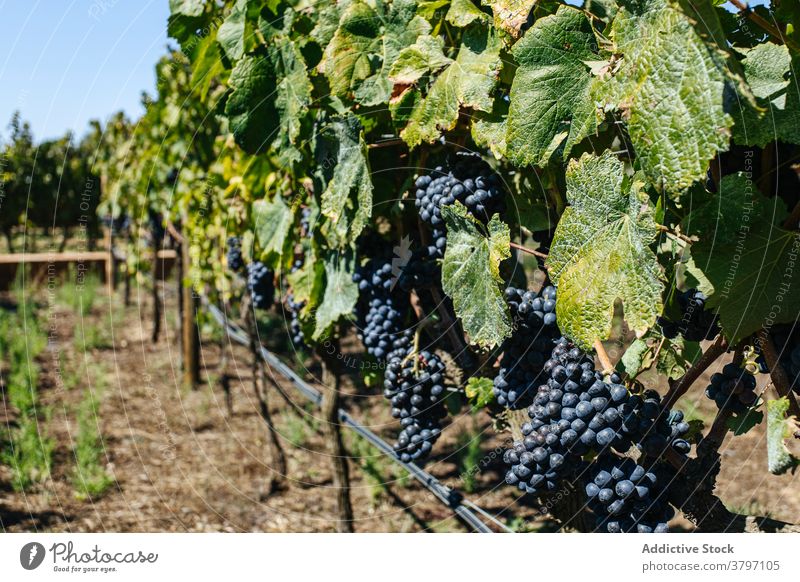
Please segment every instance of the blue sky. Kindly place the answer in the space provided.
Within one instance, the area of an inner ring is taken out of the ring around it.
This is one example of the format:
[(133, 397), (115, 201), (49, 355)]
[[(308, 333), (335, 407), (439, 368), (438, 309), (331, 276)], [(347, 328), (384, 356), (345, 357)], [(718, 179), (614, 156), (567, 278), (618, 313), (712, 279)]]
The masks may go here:
[(166, 20), (169, 12), (167, 0), (0, 0), (0, 37), (3, 49), (0, 53), (0, 135), (5, 135), (13, 111), (19, 110), (30, 123), (37, 139), (57, 137), (70, 128), (83, 135), (91, 118), (105, 118), (121, 108), (133, 116), (141, 114), (140, 98), (142, 91), (152, 92), (155, 85), (154, 64), (167, 47)]
[[(165, 51), (168, 0), (0, 0), (0, 37), (3, 47), (0, 57), (0, 136), (4, 135), (13, 111), (18, 110), (31, 123), (36, 139), (55, 138), (70, 129), (81, 135), (92, 118), (104, 118), (121, 109), (133, 117), (141, 114), (140, 97), (143, 91), (152, 92), (155, 85), (154, 64)], [(751, 4), (765, 4), (768, 0), (751, 0)], [(571, 0), (579, 5), (583, 0)]]

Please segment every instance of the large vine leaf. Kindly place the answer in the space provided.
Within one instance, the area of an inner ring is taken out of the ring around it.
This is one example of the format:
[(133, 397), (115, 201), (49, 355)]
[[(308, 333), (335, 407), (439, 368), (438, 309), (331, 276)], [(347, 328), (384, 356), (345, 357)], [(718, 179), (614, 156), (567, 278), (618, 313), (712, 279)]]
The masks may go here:
[(738, 144), (763, 147), (775, 139), (789, 143), (800, 144), (800, 91), (794, 71), (799, 62), (793, 68), (790, 54), (787, 46), (768, 43), (764, 43), (746, 51), (742, 64), (747, 81), (762, 111), (757, 110), (746, 102), (741, 102), (741, 107), (735, 116), (737, 121), (734, 127), (734, 139)]
[(796, 467), (800, 462), (789, 450), (785, 443), (785, 439), (790, 438), (794, 431), (793, 423), (787, 416), (789, 408), (789, 401), (785, 396), (779, 399), (767, 402), (767, 440), (768, 468), (770, 473), (778, 475)]
[(510, 316), (500, 288), (502, 281), (499, 272), (500, 263), (510, 257), (510, 235), (508, 226), (499, 219), (497, 215), (493, 216), (487, 227), (488, 235), (482, 233), (478, 222), (469, 215), (465, 207), (458, 202), (451, 206), (443, 206), (442, 213), (447, 229), (447, 245), (442, 267), (442, 283), (444, 292), (452, 298), (455, 310), (472, 342), (482, 346), (492, 346), (500, 344), (511, 332)]
[(393, 64), (389, 72), (389, 78), (394, 84), (407, 85), (415, 83), (420, 77), (431, 72), (435, 72), (453, 62), (443, 53), (444, 43), (443, 38), (436, 36), (424, 35), (419, 37), (414, 44), (402, 50)]
[(252, 0), (236, 0), (230, 12), (218, 29), (217, 34), (217, 40), (221, 46), (224, 52), (230, 60), (236, 61), (244, 55), (248, 24), (248, 5), (253, 4)]
[(278, 79), (276, 99), (276, 107), (280, 115), (280, 124), (279, 133), (272, 146), (280, 153), (280, 162), (298, 161), (301, 157), (296, 148), (298, 138), (301, 133), (301, 123), (312, 101), (311, 91), (312, 87), (304, 60), (296, 43), (285, 37), (277, 37), (272, 40), (273, 45), (270, 54)]
[(449, 130), (456, 126), (460, 106), (487, 112), (491, 111), (493, 102), (491, 93), (494, 88), (501, 66), (500, 52), (501, 44), (493, 31), (489, 27), (471, 26), (464, 34), (461, 46), (455, 60), (436, 78), (425, 97), (416, 104), (410, 116), (408, 125), (401, 133), (401, 137), (412, 147), (424, 142), (431, 142), (437, 139), (442, 131)]
[(271, 201), (263, 200), (255, 201), (252, 206), (252, 210), (255, 227), (255, 232), (261, 249), (269, 255), (281, 256), (288, 235), (294, 219), (292, 211), (280, 195), (276, 194)]
[(465, 27), (476, 21), (484, 21), (488, 20), (488, 15), (481, 11), (481, 9), (470, 0), (452, 0), (445, 19), (451, 24), (458, 27)]
[(611, 78), (597, 81), (592, 85), (595, 98), (607, 107), (620, 110), (626, 122), (638, 161), (651, 183), (673, 195), (678, 193), (705, 176), (709, 160), (719, 152), (727, 149), (733, 119), (726, 112), (724, 106), (728, 74), (726, 68), (727, 56), (717, 45), (700, 36), (691, 21), (678, 5), (668, 0), (625, 1), (613, 22), (611, 36), (622, 58), (618, 72)]
[(332, 325), (336, 323), (341, 317), (350, 315), (355, 307), (358, 297), (358, 285), (352, 281), (355, 270), (355, 253), (349, 249), (343, 252), (329, 251), (323, 258), (325, 273), (325, 286), (322, 300), (316, 310), (315, 327), (312, 338), (316, 341), (324, 337)]
[(560, 6), (556, 14), (537, 20), (535, 24), (513, 48), (513, 55), (519, 65), (511, 88), (506, 140), (508, 158), (517, 165), (535, 164), (541, 166), (545, 165), (559, 148), (565, 160), (574, 145), (595, 131), (597, 126), (597, 117), (593, 100), (590, 94), (592, 75), (586, 62), (600, 60), (596, 52), (596, 42), (592, 26), (583, 12), (568, 6)]
[(356, 115), (350, 115), (334, 120), (326, 130), (323, 136), (328, 149), (336, 157), (323, 162), (334, 166), (332, 175), (321, 197), (321, 213), (329, 219), (322, 228), (331, 247), (343, 247), (354, 241), (366, 225), (372, 213), (372, 198), (373, 190), (366, 144), (363, 137), (363, 129)]
[(557, 227), (547, 263), (551, 277), (557, 282), (559, 297), (557, 308), (559, 325), (565, 334), (587, 349), (598, 339), (604, 340), (610, 335), (615, 301), (622, 300), (626, 320), (639, 337), (644, 334), (661, 312), (661, 296), (663, 288), (656, 256), (649, 247), (656, 237), (657, 227), (639, 182), (625, 176), (623, 163), (607, 152), (601, 157), (585, 154), (578, 160), (571, 161), (566, 172), (568, 206)]
[(412, 0), (394, 0), (390, 3), (382, 0), (372, 3), (356, 0), (346, 7), (341, 15), (338, 28), (327, 47), (320, 67), (328, 79), (333, 93), (341, 97), (352, 96), (362, 105), (376, 105), (388, 102), (392, 94), (392, 84), (388, 77), (389, 71), (403, 48), (413, 44), (419, 36), (430, 32), (430, 23), (415, 14), (417, 4)]
[(294, 42), (285, 37), (274, 37), (269, 48), (246, 56), (239, 61), (232, 71), (228, 83), (232, 90), (225, 107), (236, 142), (249, 153), (259, 153), (271, 145), (276, 148), (285, 162), (300, 158), (293, 146), (300, 133), (301, 120), (311, 101), (311, 85), (302, 56)]
[(494, 15), (494, 23), (497, 28), (505, 31), (514, 39), (518, 38), (521, 28), (527, 21), (530, 13), (537, 0), (483, 0), (483, 4), (491, 7)]
[(274, 97), (277, 81), (274, 68), (268, 57), (263, 54), (245, 56), (236, 65), (231, 72), (228, 84), (232, 91), (225, 105), (225, 113), (229, 121), (231, 130), (238, 145), (250, 153), (261, 152), (274, 138), (280, 123), (280, 114), (277, 109)]
[(689, 215), (684, 222), (683, 230), (700, 238), (690, 247), (696, 268), (702, 272), (713, 290), (706, 305), (719, 311), (721, 329), (732, 344), (767, 325), (794, 321), (800, 309), (800, 282), (795, 275), (795, 264), (800, 245), (797, 233), (788, 231), (774, 225), (771, 216), (779, 220), (786, 214), (779, 202), (764, 199), (757, 195), (752, 181), (744, 174), (724, 176), (719, 186), (717, 195)]
[(170, 0), (169, 5), (171, 14), (180, 14), (185, 16), (196, 17), (203, 14), (205, 7), (206, 0)]

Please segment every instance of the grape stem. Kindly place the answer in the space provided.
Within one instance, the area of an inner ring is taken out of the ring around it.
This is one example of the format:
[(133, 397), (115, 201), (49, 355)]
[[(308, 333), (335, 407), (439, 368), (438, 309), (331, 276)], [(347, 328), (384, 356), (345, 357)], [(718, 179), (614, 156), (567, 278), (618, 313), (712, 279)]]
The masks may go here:
[(695, 381), (723, 354), (728, 350), (728, 343), (724, 336), (720, 335), (715, 342), (705, 351), (700, 359), (680, 378), (671, 386), (663, 402), (663, 408), (667, 410), (673, 407), (677, 401), (684, 395)]
[(683, 234), (674, 232), (668, 227), (664, 225), (658, 225), (658, 229), (668, 235), (676, 239), (688, 244), (693, 244), (691, 238)]
[(596, 351), (601, 364), (603, 368), (602, 372), (604, 375), (608, 375), (612, 373), (614, 369), (614, 367), (603, 344), (599, 339), (595, 339), (593, 346)]
[(789, 412), (800, 420), (800, 407), (792, 391), (790, 382), (783, 367), (780, 363), (777, 351), (768, 331), (764, 329), (759, 333), (759, 341), (770, 371), (770, 376), (773, 384), (779, 396), (787, 398), (789, 402)]
[(548, 255), (545, 253), (531, 249), (513, 242), (511, 242), (510, 247), (523, 252), (543, 259), (547, 259)]
[(783, 33), (758, 14), (754, 12), (748, 4), (739, 0), (730, 0), (731, 4), (738, 8), (740, 13), (756, 24), (777, 40), (793, 50), (800, 53), (800, 48), (789, 39), (785, 37)]

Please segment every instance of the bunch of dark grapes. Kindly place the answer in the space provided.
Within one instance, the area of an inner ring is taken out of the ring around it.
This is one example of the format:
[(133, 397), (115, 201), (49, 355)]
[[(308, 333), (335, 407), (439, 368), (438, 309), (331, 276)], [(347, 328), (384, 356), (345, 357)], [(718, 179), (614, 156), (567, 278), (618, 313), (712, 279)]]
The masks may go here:
[(433, 445), (441, 433), (441, 421), (446, 415), (444, 400), (446, 395), (445, 386), (445, 365), (439, 357), (427, 350), (414, 355), (413, 348), (395, 350), (387, 365), (384, 377), (384, 396), (391, 401), (391, 412), (393, 417), (399, 419), (402, 429), (394, 446), (394, 450), (400, 459), (405, 462), (424, 460), (430, 454)]
[(441, 210), (443, 206), (450, 205), (457, 201), (463, 204), (474, 217), (486, 224), (494, 213), (501, 213), (504, 209), (504, 190), (499, 176), (476, 154), (461, 154), (455, 155), (455, 161), (448, 166), (438, 166), (429, 174), (421, 176), (415, 182), (416, 189), (415, 202), (420, 218), (433, 228), (430, 251), (442, 257), (446, 242), (446, 233)]
[(300, 232), (302, 237), (306, 237), (310, 236), (311, 232), (311, 226), (310, 222), (312, 211), (311, 207), (304, 206), (301, 211), (300, 226)]
[(413, 290), (419, 290), (428, 289), (439, 286), (441, 278), (441, 269), (435, 258), (430, 256), (428, 249), (425, 249), (414, 252), (407, 263), (403, 268), (396, 285), (402, 290), (406, 292)]
[(590, 467), (587, 473), (588, 481), (585, 487), (590, 507), (598, 519), (598, 528), (611, 533), (631, 532), (638, 533), (665, 533), (669, 531), (667, 524), (674, 514), (674, 510), (665, 499), (660, 486), (663, 479), (659, 479), (655, 471), (647, 469), (628, 458), (623, 459), (613, 455), (606, 455), (597, 459)]
[(643, 396), (631, 395), (615, 373), (606, 382), (595, 368), (593, 360), (565, 338), (560, 338), (543, 368), (548, 380), (540, 386), (528, 411), (530, 421), (522, 426), (523, 440), (505, 452), (504, 460), (511, 466), (506, 476), (507, 483), (518, 486), (523, 491), (536, 494), (555, 490), (560, 480), (580, 469), (583, 464), (582, 457), (593, 452), (601, 456), (612, 454), (611, 449), (623, 453), (635, 445), (648, 455), (658, 458), (670, 447), (685, 454), (689, 451), (689, 442), (683, 439), (689, 429), (680, 412), (663, 413), (656, 391), (649, 391)]
[(701, 292), (695, 289), (690, 289), (684, 292), (679, 292), (677, 296), (678, 305), (681, 312), (681, 317), (679, 321), (673, 321), (665, 317), (660, 317), (660, 323), (665, 337), (670, 339), (675, 338), (679, 334), (687, 340), (692, 341), (712, 340), (720, 333), (717, 315), (705, 308), (707, 297)]
[(660, 396), (655, 390), (646, 390), (642, 395), (632, 395), (618, 407), (622, 420), (622, 432), (628, 440), (636, 444), (637, 448), (645, 454), (654, 457), (661, 457), (669, 447), (682, 454), (687, 454), (691, 448), (690, 443), (685, 439), (690, 427), (685, 421), (681, 411), (663, 411)]
[(406, 295), (394, 290), (395, 280), (392, 271), (391, 260), (375, 258), (357, 270), (353, 278), (359, 288), (359, 299), (356, 309), (360, 338), (370, 354), (379, 360), (385, 360), (393, 348), (393, 341), (398, 334), (402, 334), (404, 328), (403, 323), (408, 310), (408, 299)]
[(268, 309), (273, 305), (274, 301), (275, 288), (274, 281), (274, 274), (262, 262), (254, 262), (247, 265), (247, 288), (255, 308), (260, 309)]
[(539, 293), (509, 287), (504, 294), (510, 309), (514, 326), (514, 331), (501, 347), (503, 354), (498, 374), (494, 380), (494, 394), (499, 405), (514, 409), (521, 409), (530, 405), (541, 378), (544, 365), (550, 356), (560, 333), (556, 324), (555, 306), (556, 288), (548, 285)]
[(746, 412), (757, 400), (756, 390), (756, 379), (751, 373), (733, 363), (729, 363), (724, 366), (721, 373), (714, 373), (706, 390), (706, 396), (715, 402), (719, 410), (726, 409), (738, 414)]
[(232, 236), (227, 238), (227, 245), (226, 260), (228, 268), (231, 272), (238, 273), (243, 269), (244, 263), (241, 246), (241, 238)]
[(297, 347), (304, 347), (305, 345), (303, 331), (299, 319), (299, 313), (305, 305), (305, 303), (295, 301), (293, 293), (289, 292), (286, 297), (286, 308), (290, 316), (289, 330), (292, 343)]

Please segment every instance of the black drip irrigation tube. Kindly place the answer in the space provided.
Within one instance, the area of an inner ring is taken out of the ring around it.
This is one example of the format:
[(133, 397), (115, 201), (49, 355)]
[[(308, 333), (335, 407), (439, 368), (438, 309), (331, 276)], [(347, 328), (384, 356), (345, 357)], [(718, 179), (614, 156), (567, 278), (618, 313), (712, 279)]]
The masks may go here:
[[(465, 503), (487, 517), (500, 528), (508, 532), (512, 531), (489, 514), (464, 498), (460, 492), (442, 484), (433, 476), (415, 464), (403, 462), (395, 455), (392, 447), (377, 435), (357, 422), (349, 413), (340, 408), (338, 414), (341, 423), (355, 432), (396, 463), (402, 466), (441, 502), (449, 508), (467, 525), (474, 531), (480, 533), (494, 533)], [(322, 401), (322, 394), (303, 380), (287, 365), (274, 354), (258, 343), (258, 349), (263, 360), (288, 380), (305, 397), (319, 407)], [(240, 327), (230, 322), (224, 313), (205, 296), (201, 294), (201, 301), (213, 318), (222, 326), (229, 338), (244, 346), (250, 346), (250, 339), (247, 333)]]

